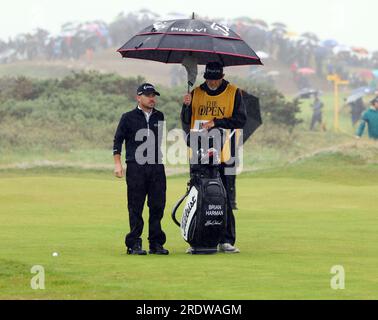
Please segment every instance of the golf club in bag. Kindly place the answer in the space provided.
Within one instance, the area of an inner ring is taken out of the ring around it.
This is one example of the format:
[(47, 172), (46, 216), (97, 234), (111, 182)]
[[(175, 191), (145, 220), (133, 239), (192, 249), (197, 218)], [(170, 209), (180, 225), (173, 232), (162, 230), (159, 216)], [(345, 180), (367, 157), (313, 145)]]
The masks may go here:
[[(185, 241), (189, 243), (191, 247), (190, 254), (212, 254), (217, 252), (217, 247), (219, 243), (226, 224), (227, 197), (225, 189), (220, 176), (218, 151), (215, 148), (201, 149), (195, 154), (198, 158), (198, 163), (190, 165), (190, 179), (186, 193), (178, 202), (174, 207), (172, 213), (172, 220), (181, 228), (181, 233)], [(176, 212), (186, 198), (186, 203), (184, 207), (182, 216), (181, 223), (176, 219)]]

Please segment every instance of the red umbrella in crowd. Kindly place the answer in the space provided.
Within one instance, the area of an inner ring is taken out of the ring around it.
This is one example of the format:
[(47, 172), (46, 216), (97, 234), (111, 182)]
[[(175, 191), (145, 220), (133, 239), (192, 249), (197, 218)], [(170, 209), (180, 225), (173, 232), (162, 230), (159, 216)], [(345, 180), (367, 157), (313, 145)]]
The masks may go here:
[(368, 55), (369, 53), (370, 52), (366, 49), (361, 47), (353, 47), (352, 50), (354, 52), (361, 55)]
[(358, 74), (360, 77), (366, 80), (372, 80), (374, 77), (374, 75), (372, 71), (370, 70), (365, 69), (360, 71), (359, 70)]
[(316, 71), (314, 69), (310, 68), (301, 68), (297, 70), (297, 73), (303, 75), (312, 75), (316, 73)]

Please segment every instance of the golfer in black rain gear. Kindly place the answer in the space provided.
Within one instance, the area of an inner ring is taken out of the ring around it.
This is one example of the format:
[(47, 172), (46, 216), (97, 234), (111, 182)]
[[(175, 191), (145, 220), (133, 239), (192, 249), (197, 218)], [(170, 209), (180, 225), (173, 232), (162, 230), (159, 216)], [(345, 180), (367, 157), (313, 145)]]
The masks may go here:
[(113, 152), (115, 164), (115, 176), (121, 179), (124, 175), (121, 160), (122, 145), (125, 140), (126, 147), (126, 172), (127, 194), (130, 228), (130, 232), (126, 237), (125, 242), (128, 254), (139, 255), (147, 255), (146, 251), (142, 249), (142, 235), (144, 223), (142, 215), (146, 197), (148, 197), (149, 217), (149, 254), (169, 255), (169, 251), (163, 247), (166, 241), (166, 236), (161, 227), (161, 223), (166, 203), (166, 180), (165, 169), (162, 163), (162, 155), (161, 148), (164, 117), (163, 113), (155, 109), (156, 97), (160, 95), (151, 84), (145, 83), (138, 88), (137, 97), (138, 106), (130, 112), (123, 114), (115, 134)]

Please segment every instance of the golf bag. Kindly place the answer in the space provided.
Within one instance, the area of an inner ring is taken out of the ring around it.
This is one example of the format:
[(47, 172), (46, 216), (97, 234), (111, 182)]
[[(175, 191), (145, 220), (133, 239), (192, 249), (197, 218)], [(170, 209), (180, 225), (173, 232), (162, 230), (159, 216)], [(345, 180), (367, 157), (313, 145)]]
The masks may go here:
[[(219, 172), (219, 165), (212, 164), (210, 160), (208, 164), (194, 164), (190, 166), (190, 179), (186, 194), (181, 198), (173, 209), (172, 214), (173, 221), (181, 228), (181, 233), (185, 241), (189, 243), (192, 248), (192, 254), (211, 254), (217, 252), (217, 247), (220, 241), (225, 228), (226, 221), (227, 197)], [(183, 212), (181, 223), (176, 220), (176, 212), (185, 199), (187, 199)], [(211, 159), (215, 156), (216, 150), (210, 149), (205, 156)]]

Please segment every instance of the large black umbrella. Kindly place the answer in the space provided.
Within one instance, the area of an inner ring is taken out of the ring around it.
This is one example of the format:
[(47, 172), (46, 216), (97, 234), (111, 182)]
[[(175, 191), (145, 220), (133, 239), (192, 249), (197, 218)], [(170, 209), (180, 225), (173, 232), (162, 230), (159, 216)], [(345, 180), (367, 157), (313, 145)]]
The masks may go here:
[(210, 22), (192, 19), (175, 20), (159, 22), (143, 30), (131, 39), (123, 46), (118, 50), (124, 58), (133, 58), (157, 61), (165, 63), (182, 63), (184, 57), (190, 53), (197, 58), (198, 64), (204, 65), (210, 62), (220, 62), (223, 66), (248, 65), (262, 65), (261, 61), (254, 51), (234, 32), (227, 27), (221, 25), (214, 22)]
[(118, 50), (124, 58), (132, 58), (156, 61), (166, 63), (184, 63), (189, 73), (192, 72), (192, 77), (188, 81), (192, 86), (195, 82), (196, 70), (197, 65), (204, 65), (210, 62), (218, 62), (225, 66), (252, 65), (262, 65), (261, 60), (251, 48), (233, 31), (229, 28), (215, 22), (211, 22), (193, 19), (181, 19), (158, 22), (146, 28), (132, 38), (123, 46)]

